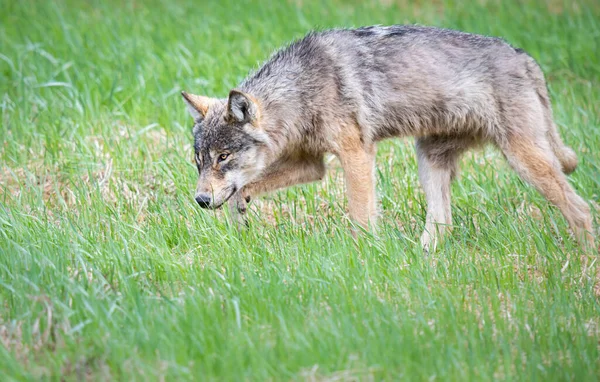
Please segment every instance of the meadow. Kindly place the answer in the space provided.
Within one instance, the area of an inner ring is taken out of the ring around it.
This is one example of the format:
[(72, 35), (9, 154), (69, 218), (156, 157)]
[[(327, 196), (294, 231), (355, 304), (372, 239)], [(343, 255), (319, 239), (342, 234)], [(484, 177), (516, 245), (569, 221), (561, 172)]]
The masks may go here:
[(213, 0), (150, 1), (0, 0), (0, 373), (2, 381), (25, 380), (405, 380), (416, 381), (557, 380), (595, 381), (600, 379), (600, 302), (594, 291), (595, 278), (584, 266), (595, 266), (596, 257), (583, 255), (561, 214), (511, 170), (499, 152), (490, 148), (466, 155), (461, 162), (461, 176), (453, 185), (454, 231), (437, 252), (426, 255), (417, 242), (425, 221), (425, 201), (418, 180), (412, 139), (389, 140), (379, 145), (377, 174), (381, 213), (379, 236), (363, 235), (354, 240), (349, 231), (341, 170), (336, 159), (330, 158), (328, 176), (322, 183), (293, 187), (255, 200), (249, 205), (250, 228), (239, 233), (226, 212), (201, 210), (192, 199), (197, 175), (193, 160), (191, 122), (179, 91), (222, 97), (277, 48), (315, 28), (418, 23), (498, 36), (529, 52), (546, 72), (556, 120), (564, 140), (579, 154), (579, 168), (568, 178), (579, 194), (591, 204), (597, 235), (600, 221), (600, 5), (596, 0), (504, 1), (496, 0), (374, 1), (304, 0), (290, 1)]

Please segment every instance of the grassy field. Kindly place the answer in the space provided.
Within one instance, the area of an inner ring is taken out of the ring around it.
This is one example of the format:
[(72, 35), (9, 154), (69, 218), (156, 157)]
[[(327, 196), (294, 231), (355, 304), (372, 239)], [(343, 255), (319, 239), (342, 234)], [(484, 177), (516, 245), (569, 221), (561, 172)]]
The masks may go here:
[(454, 232), (437, 253), (425, 257), (417, 242), (424, 223), (424, 198), (418, 183), (414, 150), (410, 139), (384, 142), (378, 154), (378, 188), (382, 213), (380, 238), (362, 236), (355, 242), (348, 232), (340, 169), (334, 159), (324, 183), (291, 188), (251, 203), (251, 229), (238, 233), (228, 221), (226, 212), (200, 210), (192, 199), (197, 174), (192, 159), (191, 122), (178, 92), (182, 90), (222, 97), (277, 47), (313, 28), (401, 23), (428, 24), (499, 36), (530, 52), (547, 72), (556, 118), (565, 141), (577, 151), (581, 164), (569, 180), (592, 207), (596, 228), (600, 219), (600, 9), (598, 2), (462, 1), (272, 1), (69, 1), (0, 0), (0, 373), (3, 380), (55, 379), (78, 380), (454, 380), (598, 380), (600, 376), (600, 303), (593, 291), (594, 279), (584, 273), (580, 252), (561, 214), (511, 171), (499, 153), (491, 149), (467, 155), (461, 163), (462, 175), (453, 186)]

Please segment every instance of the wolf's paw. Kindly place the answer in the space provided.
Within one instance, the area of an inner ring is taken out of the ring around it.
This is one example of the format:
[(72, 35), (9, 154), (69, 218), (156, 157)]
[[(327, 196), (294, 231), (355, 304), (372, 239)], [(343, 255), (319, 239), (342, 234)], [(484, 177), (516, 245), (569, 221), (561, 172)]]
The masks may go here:
[(240, 230), (249, 227), (249, 223), (247, 217), (247, 198), (244, 198), (241, 193), (238, 192), (230, 198), (229, 202), (228, 202), (230, 210), (231, 215), (239, 231)]
[(438, 241), (436, 236), (431, 234), (427, 231), (424, 231), (420, 239), (423, 250), (427, 255), (431, 254), (436, 251)]

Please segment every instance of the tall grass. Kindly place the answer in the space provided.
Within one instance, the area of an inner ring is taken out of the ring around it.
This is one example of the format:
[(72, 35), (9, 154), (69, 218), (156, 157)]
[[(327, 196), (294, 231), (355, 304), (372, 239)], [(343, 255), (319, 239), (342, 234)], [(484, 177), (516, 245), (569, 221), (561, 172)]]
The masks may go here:
[(328, 178), (323, 183), (291, 188), (251, 203), (251, 229), (237, 233), (224, 212), (199, 211), (192, 198), (196, 175), (192, 160), (190, 121), (179, 94), (181, 90), (221, 97), (279, 46), (313, 28), (401, 23), (429, 24), (503, 37), (534, 55), (547, 74), (556, 118), (565, 141), (579, 154), (580, 166), (570, 179), (579, 194), (591, 203), (597, 226), (600, 209), (600, 8), (596, 2), (524, 1), (344, 2), (335, 0), (263, 2), (257, 1), (24, 1), (0, 0), (0, 341), (0, 368), (6, 380), (48, 379), (201, 380), (596, 380), (600, 377), (599, 344), (600, 305), (593, 291), (594, 279), (584, 271), (581, 254), (561, 214), (510, 170), (499, 153), (490, 149), (467, 155), (461, 163), (462, 176), (453, 186), (454, 233), (435, 254), (425, 256), (417, 240), (424, 224), (424, 198), (418, 184), (414, 151), (410, 139), (383, 142), (378, 155), (378, 189), (382, 214), (380, 236), (350, 237), (340, 169), (332, 159)]

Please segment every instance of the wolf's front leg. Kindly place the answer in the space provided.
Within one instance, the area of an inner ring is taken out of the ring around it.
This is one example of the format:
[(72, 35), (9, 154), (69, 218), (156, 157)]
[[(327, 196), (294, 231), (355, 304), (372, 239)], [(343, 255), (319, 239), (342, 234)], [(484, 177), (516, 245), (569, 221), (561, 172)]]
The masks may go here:
[(322, 179), (325, 173), (325, 166), (322, 156), (312, 157), (307, 156), (299, 159), (288, 160), (270, 167), (259, 180), (249, 184), (243, 188), (242, 192), (245, 198), (249, 201), (250, 196), (255, 196), (294, 185), (312, 182)]
[(247, 215), (246, 217), (247, 209), (247, 200), (244, 196), (242, 191), (238, 191), (229, 199), (228, 203), (231, 215), (236, 223), (238, 230), (248, 226)]
[(251, 197), (290, 186), (300, 184), (316, 181), (322, 179), (325, 173), (325, 166), (322, 156), (312, 157), (307, 156), (299, 159), (283, 161), (271, 167), (262, 175), (260, 179), (247, 185), (230, 199), (229, 203), (232, 214), (236, 219), (239, 229), (248, 226), (246, 214), (247, 206)]
[(350, 218), (367, 230), (376, 228), (377, 210), (377, 202), (375, 184), (375, 168), (376, 148), (375, 144), (367, 145), (363, 145), (357, 137), (356, 141), (344, 140), (345, 146), (342, 147), (338, 154), (344, 173), (349, 209)]

